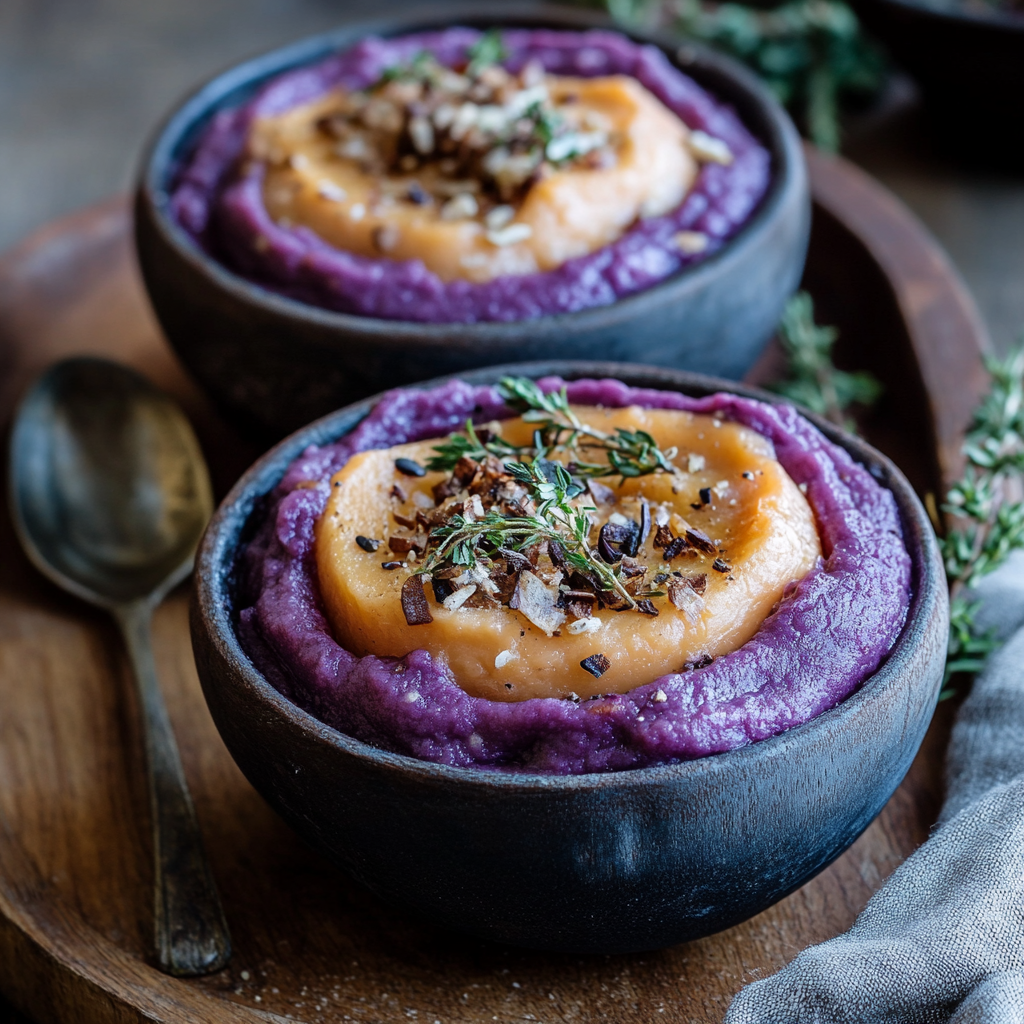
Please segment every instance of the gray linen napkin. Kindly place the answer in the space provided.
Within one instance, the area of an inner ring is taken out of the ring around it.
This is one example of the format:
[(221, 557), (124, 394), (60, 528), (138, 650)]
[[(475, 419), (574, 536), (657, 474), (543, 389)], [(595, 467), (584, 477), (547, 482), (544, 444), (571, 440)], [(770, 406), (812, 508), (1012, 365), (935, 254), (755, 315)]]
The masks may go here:
[(729, 1008), (724, 1024), (984, 1024), (1024, 1024), (1024, 553), (1020, 553), (982, 583), (983, 620), (1008, 641), (994, 656), (958, 712), (947, 755), (947, 798), (938, 824), (929, 840), (893, 873), (846, 934), (804, 950), (783, 971), (743, 988)]

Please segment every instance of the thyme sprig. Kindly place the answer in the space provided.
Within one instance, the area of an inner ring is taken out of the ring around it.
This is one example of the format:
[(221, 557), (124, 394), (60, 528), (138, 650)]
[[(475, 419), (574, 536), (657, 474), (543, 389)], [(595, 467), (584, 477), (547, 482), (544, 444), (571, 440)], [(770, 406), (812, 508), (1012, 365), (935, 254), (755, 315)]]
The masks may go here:
[[(623, 480), (659, 472), (675, 473), (677, 469), (672, 462), (677, 453), (675, 448), (662, 452), (651, 435), (643, 430), (630, 431), (619, 427), (610, 435), (581, 422), (571, 407), (564, 387), (558, 391), (545, 393), (529, 378), (507, 377), (500, 380), (499, 391), (502, 399), (526, 421), (536, 425), (532, 446), (515, 446), (497, 434), (489, 432), (482, 439), (471, 423), (467, 423), (465, 436), (454, 434), (434, 449), (435, 455), (426, 463), (430, 470), (451, 470), (463, 455), (479, 461), (488, 454), (501, 458), (509, 456), (539, 458), (539, 452), (561, 452), (569, 454), (573, 473), (579, 478), (598, 478), (618, 475)], [(586, 456), (595, 451), (604, 452), (607, 462), (590, 462)]]
[[(955, 675), (976, 675), (1000, 644), (993, 631), (984, 629), (979, 622), (980, 603), (971, 593), (983, 577), (998, 568), (1014, 550), (1024, 548), (1024, 341), (1003, 360), (985, 359), (991, 383), (968, 428), (963, 449), (967, 464), (962, 478), (949, 488), (940, 510), (950, 518), (945, 532), (932, 496), (927, 503), (939, 538), (950, 595), (950, 627), (942, 699), (955, 694), (948, 684)], [(851, 430), (852, 426), (845, 413), (853, 403), (871, 404), (880, 394), (880, 386), (868, 373), (848, 374), (834, 368), (831, 352), (838, 333), (834, 328), (815, 325), (812, 300), (803, 292), (791, 298), (778, 331), (789, 365), (789, 378), (773, 386), (776, 391)]]
[(788, 377), (772, 385), (772, 390), (824, 417), (842, 428), (853, 431), (855, 425), (846, 413), (854, 403), (868, 408), (876, 402), (882, 391), (881, 385), (870, 373), (841, 371), (834, 366), (832, 353), (838, 334), (837, 328), (815, 324), (813, 298), (802, 290), (791, 297), (786, 306), (778, 328), (778, 338), (787, 358)]
[[(1024, 343), (1002, 360), (986, 359), (986, 367), (992, 377), (989, 391), (976, 411), (967, 432), (963, 451), (967, 462), (963, 477), (948, 490), (942, 509), (954, 523), (940, 540), (951, 597), (951, 623), (946, 669), (946, 683), (957, 673), (976, 674), (999, 643), (992, 631), (982, 629), (978, 622), (980, 603), (969, 595), (980, 579), (1000, 566), (1013, 550), (1024, 548), (1024, 503), (1021, 499), (1024, 485)], [(947, 686), (944, 696), (953, 694)]]
[(542, 449), (530, 463), (510, 462), (504, 466), (510, 475), (526, 488), (536, 509), (525, 515), (510, 515), (490, 509), (482, 517), (474, 519), (460, 513), (430, 533), (426, 557), (416, 574), (432, 573), (443, 566), (459, 566), (474, 570), (482, 562), (486, 569), (509, 552), (522, 552), (543, 542), (559, 544), (564, 561), (571, 567), (596, 580), (604, 592), (615, 592), (630, 610), (637, 604), (620, 581), (614, 567), (599, 559), (590, 547), (589, 538), (595, 506), (572, 502), (584, 492), (584, 487), (560, 463), (546, 459), (548, 452)]

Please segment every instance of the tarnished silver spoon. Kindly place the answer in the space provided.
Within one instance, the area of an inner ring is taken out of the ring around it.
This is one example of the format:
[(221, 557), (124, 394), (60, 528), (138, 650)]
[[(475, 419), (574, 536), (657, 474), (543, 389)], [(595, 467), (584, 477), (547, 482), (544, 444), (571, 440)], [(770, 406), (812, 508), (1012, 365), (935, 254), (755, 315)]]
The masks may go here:
[(191, 570), (194, 553), (213, 507), (208, 472), (192, 429), (178, 405), (134, 372), (106, 360), (77, 357), (55, 365), (38, 380), (20, 405), (11, 439), (10, 500), (15, 529), (31, 561), (57, 585), (111, 613), (122, 629), (138, 686), (147, 755), (155, 867), (155, 926), (157, 961), (162, 970), (178, 977), (219, 971), (230, 958), (230, 938), (157, 677), (151, 642), (151, 619), (154, 608)]

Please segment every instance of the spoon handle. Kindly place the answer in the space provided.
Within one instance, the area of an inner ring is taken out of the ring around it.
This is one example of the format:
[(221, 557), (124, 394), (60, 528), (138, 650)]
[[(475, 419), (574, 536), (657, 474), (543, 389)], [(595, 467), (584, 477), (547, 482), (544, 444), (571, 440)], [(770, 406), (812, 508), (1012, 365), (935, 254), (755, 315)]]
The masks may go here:
[(168, 713), (161, 693), (152, 648), (151, 626), (152, 606), (143, 600), (119, 607), (115, 614), (123, 633), (134, 670), (142, 712), (148, 770), (155, 870), (155, 931), (158, 965), (163, 972), (176, 976), (192, 976), (212, 973), (224, 967), (231, 955), (230, 936), (204, 846)]

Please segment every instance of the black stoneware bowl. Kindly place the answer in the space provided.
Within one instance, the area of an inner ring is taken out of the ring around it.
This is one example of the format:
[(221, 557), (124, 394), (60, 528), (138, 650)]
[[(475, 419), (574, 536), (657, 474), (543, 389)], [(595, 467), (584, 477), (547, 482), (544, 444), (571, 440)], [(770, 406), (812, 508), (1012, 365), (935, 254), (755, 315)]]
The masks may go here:
[[(372, 398), (331, 414), (294, 434), (261, 458), (238, 482), (212, 519), (197, 559), (191, 632), (200, 679), (214, 720), (230, 752), (252, 784), (302, 837), (382, 898), (439, 924), (518, 945), (567, 951), (610, 953), (656, 948), (712, 933), (751, 917), (806, 882), (847, 848), (875, 817), (902, 780), (922, 740), (935, 705), (946, 653), (948, 604), (943, 570), (928, 518), (901, 472), (867, 444), (816, 420), (823, 431), (865, 465), (896, 496), (913, 565), (913, 596), (907, 623), (886, 661), (852, 697), (802, 726), (747, 747), (685, 763), (612, 773), (556, 777), (441, 766), (374, 748), (321, 723), (280, 695), (250, 662), (234, 633), (234, 562), (254, 510), (306, 445), (330, 443), (351, 430), (375, 404)], [(557, 362), (515, 367), (516, 374), (616, 378), (629, 384), (701, 395), (724, 389), (773, 402), (763, 392), (684, 372), (624, 364)], [(510, 367), (479, 370), (461, 376), (474, 384), (495, 383)]]
[(916, 0), (855, 0), (857, 11), (870, 31), (885, 43), (895, 59), (919, 81), (924, 93), (926, 111), (935, 142), (946, 154), (965, 165), (982, 168), (1024, 170), (1024, 13), (1012, 14), (986, 5), (985, 0), (939, 6)]
[(672, 366), (738, 378), (752, 365), (778, 320), (785, 301), (800, 281), (808, 239), (810, 208), (807, 178), (798, 136), (784, 111), (751, 74), (729, 59), (696, 47), (664, 46), (676, 64), (714, 94), (732, 105), (773, 156), (771, 189), (746, 225), (718, 254), (651, 289), (605, 307), (513, 323), (425, 324), (385, 320), (332, 312), (278, 295), (242, 278), (205, 253), (168, 216), (168, 190), (180, 163), (216, 110), (240, 104), (269, 78), (349, 46), (370, 33), (392, 35), (456, 24), (525, 26), (577, 29), (609, 24), (600, 14), (537, 4), (496, 4), (442, 7), (430, 13), (341, 28), (257, 58), (212, 79), (177, 108), (156, 135), (143, 161), (135, 206), (137, 250), (146, 287), (163, 329), (186, 365), (221, 406), (276, 438), (329, 411), (383, 389), (475, 367), (546, 358), (605, 358)]

